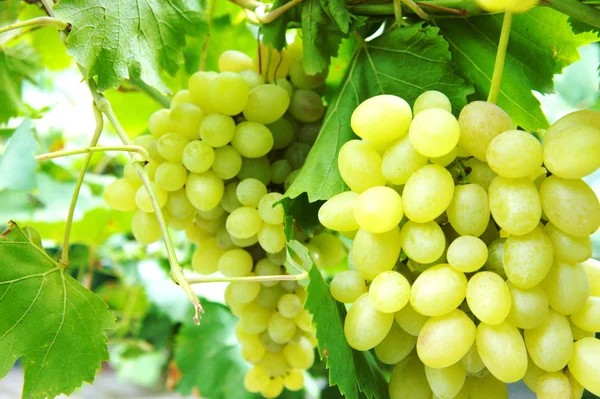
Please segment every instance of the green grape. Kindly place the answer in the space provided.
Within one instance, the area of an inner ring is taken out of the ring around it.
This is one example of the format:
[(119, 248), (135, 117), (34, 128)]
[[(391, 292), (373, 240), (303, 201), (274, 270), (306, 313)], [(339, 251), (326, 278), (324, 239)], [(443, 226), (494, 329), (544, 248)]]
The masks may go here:
[(209, 233), (214, 236), (224, 223), (227, 216), (226, 214), (223, 214), (219, 217), (215, 219), (206, 219), (201, 216), (197, 213), (195, 219), (195, 224), (202, 230)]
[(543, 181), (540, 190), (541, 201), (543, 210), (549, 221), (553, 223), (559, 229), (569, 234), (581, 237), (585, 237), (590, 235), (596, 231), (600, 226), (600, 204), (598, 198), (592, 189), (582, 180), (571, 180), (565, 179), (555, 176), (550, 176)]
[[(273, 263), (266, 258), (264, 258), (257, 262), (255, 266), (255, 272), (257, 276), (276, 276), (282, 274), (281, 267)], [(264, 281), (260, 283), (266, 287), (273, 287), (278, 285), (278, 281)], [(279, 296), (273, 300), (273, 304), (274, 308), (276, 306), (276, 302)]]
[(326, 69), (321, 72), (314, 75), (308, 75), (304, 70), (303, 63), (303, 59), (301, 58), (291, 64), (289, 73), (292, 84), (296, 87), (303, 89), (314, 89), (324, 84), (326, 76), (327, 76), (328, 70)]
[(550, 310), (546, 319), (538, 326), (534, 328), (525, 330), (524, 337), (528, 352), (531, 357), (537, 366), (548, 372), (555, 372), (564, 368), (571, 357), (573, 346), (573, 337), (568, 319), (553, 310)]
[(248, 96), (248, 101), (243, 111), (244, 117), (249, 121), (264, 124), (273, 123), (284, 115), (290, 103), (290, 98), (285, 90), (278, 85), (270, 84), (263, 84), (251, 89)]
[(308, 144), (312, 146), (315, 142), (319, 134), (321, 127), (321, 123), (311, 123), (307, 124), (304, 124), (300, 129), (298, 133), (298, 139), (300, 142)]
[(184, 218), (190, 217), (195, 213), (195, 209), (189, 201), (186, 194), (184, 189), (180, 189), (169, 193), (167, 201), (165, 205), (165, 209), (169, 212), (169, 214), (177, 218), (183, 219)]
[(431, 163), (440, 165), (441, 166), (445, 167), (451, 164), (457, 157), (458, 147), (454, 147), (450, 152), (442, 156), (438, 157), (434, 157), (430, 158)]
[(574, 344), (572, 357), (569, 362), (569, 370), (579, 383), (586, 389), (595, 395), (600, 395), (600, 379), (597, 378), (600, 373), (600, 340), (590, 337), (579, 340)]
[(164, 216), (168, 226), (176, 230), (182, 230), (184, 231), (194, 224), (194, 217), (179, 218), (171, 215), (165, 210)]
[(420, 313), (429, 316), (441, 316), (457, 308), (465, 298), (467, 285), (467, 280), (464, 273), (455, 270), (449, 265), (445, 264), (441, 264), (429, 268), (419, 275), (412, 285), (410, 302), (413, 308)]
[(573, 336), (574, 341), (578, 341), (579, 340), (586, 337), (594, 337), (595, 333), (593, 332), (584, 330), (576, 326), (573, 322), (571, 318), (568, 320), (570, 321), (570, 325)]
[(519, 330), (508, 322), (503, 322), (497, 325), (492, 325), (482, 322), (477, 328), (476, 342), (479, 355), (490, 372), (498, 379), (504, 382), (515, 382), (520, 379), (525, 375), (527, 368), (527, 350), (524, 342)]
[(325, 108), (322, 102), (320, 95), (311, 90), (303, 89), (297, 89), (292, 95), (288, 110), (293, 117), (300, 122), (305, 123), (315, 122), (323, 117), (325, 110)]
[(363, 294), (352, 304), (346, 316), (344, 323), (344, 334), (349, 345), (353, 348), (360, 351), (369, 350), (373, 348), (381, 342), (382, 342), (390, 330), (394, 321), (393, 313), (383, 313), (377, 310), (374, 303), (368, 294)]
[(238, 178), (241, 180), (248, 178), (255, 178), (268, 185), (271, 179), (271, 169), (269, 160), (265, 157), (258, 158), (242, 158), (242, 166), (238, 174)]
[(544, 232), (551, 242), (554, 251), (554, 255), (569, 262), (583, 262), (592, 256), (592, 243), (590, 237), (579, 237), (563, 232), (550, 222), (548, 222), (544, 228)]
[[(158, 149), (158, 141), (161, 138), (149, 141), (147, 148), (148, 153), (150, 157), (150, 161), (154, 161), (157, 163), (161, 163), (165, 161), (165, 160), (161, 155)], [(173, 140), (166, 140), (167, 143), (169, 143)], [(163, 136), (172, 135), (170, 134), (172, 133), (168, 133)], [(175, 136), (179, 138), (179, 135)], [(184, 138), (183, 136), (180, 137)]]
[(291, 144), (294, 140), (296, 135), (295, 131), (296, 129), (294, 125), (287, 117), (283, 117), (270, 124), (266, 125), (270, 131), (273, 137), (273, 149), (277, 150), (282, 149), (286, 147)]
[(246, 239), (255, 236), (261, 228), (262, 222), (258, 211), (254, 208), (244, 206), (234, 210), (227, 218), (226, 225), (227, 230), (232, 237), (242, 239)]
[(151, 134), (156, 138), (158, 138), (170, 132), (171, 132), (171, 128), (170, 111), (167, 109), (161, 109), (154, 112), (150, 117), (148, 123), (148, 127)]
[(236, 126), (235, 133), (231, 141), (231, 145), (243, 156), (247, 158), (258, 158), (267, 154), (273, 148), (273, 136), (267, 127), (259, 123), (251, 122), (242, 122)]
[(392, 95), (379, 95), (368, 99), (359, 104), (353, 112), (351, 118), (351, 126), (353, 131), (360, 137), (365, 140), (375, 143), (387, 143), (397, 139), (404, 135), (408, 131), (412, 118), (412, 113), (410, 107), (406, 101), (400, 97)]
[(346, 270), (336, 275), (332, 280), (330, 284), (330, 291), (332, 296), (338, 301), (344, 303), (352, 303), (363, 294), (367, 292), (367, 290), (364, 278), (360, 273), (354, 270)]
[(492, 272), (484, 271), (477, 273), (471, 277), (467, 285), (466, 296), (467, 303), (472, 313), (481, 321), (489, 325), (496, 325), (502, 323), (508, 315), (511, 309), (511, 293), (503, 278)]
[(465, 382), (467, 372), (459, 363), (443, 368), (432, 368), (425, 365), (425, 371), (428, 382), (434, 394), (441, 399), (447, 399), (455, 398), (461, 390)]
[(400, 232), (397, 227), (385, 233), (379, 234), (374, 234), (362, 229), (359, 229), (354, 240), (353, 249), (353, 258), (356, 266), (361, 275), (368, 280), (373, 280), (379, 273), (393, 269), (399, 257), (401, 246)]
[[(255, 300), (259, 305), (266, 309), (272, 310), (276, 310), (278, 301), (284, 292), (281, 286), (277, 284), (270, 286), (265, 286), (264, 283), (270, 283), (268, 282), (261, 283), (261, 290), (259, 294)], [(262, 261), (259, 276), (267, 272), (267, 271), (262, 269), (268, 269), (265, 266), (265, 262)], [(279, 268), (275, 272), (275, 274), (280, 274)], [(264, 275), (270, 275), (269, 273)]]
[(284, 376), (283, 381), (284, 387), (291, 391), (298, 391), (304, 387), (304, 377), (302, 373), (298, 370), (291, 370), (288, 374)]
[(219, 113), (232, 116), (241, 113), (248, 101), (249, 89), (248, 85), (242, 77), (236, 73), (230, 72), (222, 72), (212, 80), (208, 93), (212, 107)]
[(294, 89), (291, 83), (285, 78), (279, 78), (275, 79), (274, 83), (284, 89), (290, 98), (292, 96)]
[(158, 241), (162, 235), (158, 221), (153, 213), (146, 213), (138, 209), (133, 215), (131, 223), (131, 229), (134, 236), (137, 241), (145, 245)]
[(246, 251), (242, 249), (230, 249), (223, 254), (220, 258), (218, 265), (219, 272), (228, 277), (240, 277), (247, 276), (252, 271), (253, 263), (251, 255)]
[(534, 136), (526, 132), (518, 130), (510, 130), (502, 133), (495, 137), (489, 144), (486, 154), (487, 161), (491, 169), (499, 175), (508, 178), (518, 178), (530, 176), (538, 170), (542, 164), (542, 145)]
[(383, 363), (393, 365), (399, 363), (411, 353), (416, 344), (416, 337), (411, 335), (406, 332), (395, 323), (393, 323), (390, 330), (386, 336), (375, 348), (375, 352), (377, 359)]
[(328, 232), (323, 232), (316, 235), (310, 240), (309, 245), (316, 247), (319, 251), (321, 255), (321, 260), (324, 266), (337, 266), (343, 262), (347, 255), (347, 251), (344, 245), (338, 237)]
[[(265, 331), (259, 334), (259, 336), (261, 342), (266, 349), (270, 352), (276, 352), (278, 353), (282, 351), (284, 346), (283, 344), (279, 344), (272, 340), (269, 335), (268, 331)], [(298, 333), (297, 329), (295, 333)], [(263, 289), (261, 289), (262, 293)]]
[(486, 192), (479, 184), (467, 184), (454, 187), (454, 195), (446, 210), (446, 214), (450, 223), (456, 232), (462, 235), (481, 236), (488, 225), (490, 213), (488, 197)]
[(270, 376), (268, 375), (263, 367), (255, 365), (247, 372), (244, 378), (244, 386), (246, 390), (253, 393), (257, 393), (262, 391), (266, 389), (270, 382)]
[(218, 269), (218, 263), (221, 256), (226, 252), (219, 247), (215, 237), (211, 237), (200, 242), (192, 257), (192, 268), (197, 272), (204, 275), (215, 273)]
[(179, 105), (185, 103), (194, 103), (194, 98), (191, 94), (189, 90), (184, 89), (179, 91), (175, 94), (171, 100), (170, 108), (173, 109)]
[(548, 296), (550, 307), (556, 311), (564, 315), (570, 315), (582, 307), (586, 302), (589, 296), (590, 288), (587, 276), (585, 270), (581, 264), (572, 264), (559, 259), (555, 259), (552, 267), (544, 279), (541, 284)]
[(186, 238), (191, 242), (195, 244), (199, 244), (203, 241), (207, 239), (212, 238), (212, 234), (209, 233), (202, 230), (197, 226), (193, 223), (185, 232)]
[(382, 162), (382, 174), (387, 181), (393, 184), (405, 184), (413, 174), (415, 172), (427, 164), (427, 158), (416, 151), (409, 140), (408, 136), (403, 136), (392, 143), (386, 150), (383, 155)]
[(584, 305), (573, 313), (571, 316), (571, 321), (578, 327), (585, 331), (596, 332), (600, 332), (600, 297), (589, 297)]
[(549, 312), (549, 304), (548, 297), (542, 287), (538, 285), (534, 287), (526, 289), (516, 287), (509, 281), (507, 284), (510, 291), (512, 305), (507, 320), (518, 328), (527, 329), (535, 328), (544, 322)]
[[(147, 190), (145, 186), (140, 186), (135, 194), (135, 202), (138, 208), (143, 211), (149, 213), (154, 212), (154, 208), (151, 201)], [(151, 187), (157, 204), (161, 208), (166, 204), (168, 197), (168, 193), (164, 190), (158, 186), (157, 182), (150, 182)]]
[(213, 148), (204, 141), (195, 140), (188, 143), (185, 147), (182, 154), (182, 162), (186, 169), (193, 173), (203, 173), (210, 169), (215, 159), (215, 152)]
[(457, 146), (460, 134), (460, 128), (457, 120), (450, 112), (440, 108), (431, 108), (422, 111), (414, 117), (409, 129), (409, 138), (412, 145), (417, 152), (427, 157), (440, 157), (449, 153)]
[(227, 250), (234, 249), (236, 246), (233, 242), (231, 237), (227, 231), (225, 226), (221, 226), (217, 232), (215, 237), (216, 237), (219, 247), (225, 250)]
[(569, 369), (566, 369), (564, 372), (568, 379), (571, 387), (571, 398), (578, 399), (579, 399), (583, 396), (584, 390), (583, 386), (577, 381)]
[(150, 134), (143, 134), (133, 139), (133, 144), (140, 146), (146, 149), (148, 149), (150, 143), (155, 142), (157, 138)]
[(312, 319), (312, 315), (305, 309), (300, 312), (300, 313), (295, 319), (297, 326), (302, 330), (306, 332), (313, 331)]
[(568, 377), (564, 374), (560, 372), (553, 373), (546, 373), (538, 378), (536, 386), (536, 397), (540, 399), (571, 398), (571, 388)]
[(269, 375), (273, 377), (279, 377), (283, 375), (290, 370), (290, 366), (282, 352), (267, 352), (264, 358), (260, 363), (266, 370)]
[(174, 162), (181, 162), (183, 154), (185, 147), (189, 144), (189, 139), (181, 134), (175, 133), (167, 133), (158, 139), (156, 147), (158, 152), (163, 159), (167, 161)]
[(422, 111), (433, 108), (439, 108), (444, 110), (448, 112), (452, 112), (452, 106), (450, 101), (447, 96), (440, 92), (433, 90), (429, 90), (431, 91), (426, 91), (419, 95), (415, 101), (413, 108), (414, 114), (416, 115)]
[(265, 83), (264, 79), (261, 74), (260, 74), (256, 71), (248, 69), (249, 70), (244, 70), (239, 72), (239, 74), (246, 82), (250, 90), (251, 90), (256, 87)]
[(469, 350), (461, 359), (459, 363), (467, 372), (471, 374), (475, 374), (480, 372), (485, 369), (485, 365), (483, 361), (479, 355), (476, 343), (474, 343)]
[(352, 191), (348, 191), (336, 195), (325, 202), (320, 208), (318, 214), (319, 222), (325, 227), (337, 231), (352, 231), (357, 230), (359, 226), (355, 218), (354, 213), (355, 205), (360, 195)]
[(390, 399), (432, 399), (432, 392), (426, 377), (423, 365), (417, 356), (412, 355), (406, 358), (395, 366), (392, 372), (388, 388)]
[(254, 364), (259, 362), (265, 356), (266, 350), (259, 339), (258, 335), (252, 334), (245, 341), (241, 343), (241, 354), (244, 359), (248, 362)]
[(409, 221), (404, 224), (401, 230), (401, 234), (400, 239), (402, 247), (407, 256), (412, 260), (419, 263), (430, 263), (436, 261), (443, 253), (445, 249), (445, 237), (443, 232), (439, 225), (433, 221), (426, 223), (416, 223)]
[(409, 179), (404, 187), (403, 196), (403, 205), (406, 216), (413, 222), (422, 223), (432, 221), (443, 213), (449, 205), (452, 199), (454, 192), (454, 181), (451, 174), (444, 168), (438, 165), (433, 164), (424, 166), (413, 174)]
[(308, 339), (303, 337), (297, 342), (289, 342), (284, 348), (282, 352), (288, 364), (294, 369), (305, 370), (311, 367), (314, 362), (314, 350), (312, 345)]
[(464, 162), (464, 166), (470, 170), (467, 178), (469, 182), (479, 185), (487, 192), (491, 183), (497, 175), (488, 165), (488, 164), (479, 160), (475, 158), (471, 158)]
[(582, 125), (572, 125), (562, 129), (553, 131), (545, 136), (544, 145), (544, 165), (552, 174), (562, 178), (577, 179), (588, 175), (600, 167), (600, 157), (597, 156), (600, 152), (600, 129)]
[(462, 236), (455, 239), (449, 246), (447, 252), (447, 259), (449, 264), (456, 270), (466, 273), (474, 272), (480, 269), (486, 262), (488, 258), (488, 248), (482, 240), (476, 237), (470, 236)]
[(364, 141), (356, 140), (350, 140), (341, 147), (338, 156), (338, 166), (342, 178), (352, 191), (360, 193), (371, 187), (385, 185), (385, 179), (382, 174), (382, 160), (380, 155), (372, 144)]
[(178, 133), (186, 137), (190, 140), (196, 140), (199, 136), (199, 131), (201, 123), (206, 116), (206, 114), (197, 105), (187, 102), (176, 105), (171, 110), (170, 114), (172, 130), (174, 133)]
[(277, 303), (277, 309), (281, 315), (287, 318), (294, 319), (301, 311), (303, 306), (302, 301), (298, 295), (292, 294), (283, 294), (279, 299)]
[(488, 191), (491, 213), (494, 219), (499, 226), (510, 234), (519, 235), (527, 234), (536, 228), (539, 223), (542, 211), (541, 207), (540, 196), (536, 187), (529, 178), (513, 179), (498, 176), (491, 183)]
[(514, 125), (510, 117), (499, 107), (493, 103), (481, 101), (474, 101), (465, 106), (461, 111), (458, 120), (461, 134), (459, 140), (459, 145), (476, 158), (481, 161), (486, 161), (486, 155), (487, 147), (494, 137), (503, 132), (514, 129)]
[(201, 174), (190, 173), (185, 187), (188, 198), (194, 207), (199, 210), (207, 211), (216, 207), (223, 197), (224, 189), (224, 185), (223, 180), (219, 178), (211, 171), (208, 171)]
[(218, 61), (218, 68), (221, 73), (226, 71), (233, 72), (239, 72), (253, 68), (253, 61), (249, 56), (242, 52), (235, 50), (226, 50), (219, 56)]
[(146, 173), (147, 173), (150, 180), (154, 180), (156, 169), (157, 169), (159, 165), (160, 164), (152, 160), (151, 160), (145, 165), (144, 169)]
[(284, 344), (290, 341), (294, 337), (296, 330), (296, 326), (295, 321), (290, 319), (283, 316), (277, 312), (272, 314), (272, 315), (269, 321), (268, 328), (268, 333), (270, 338), (275, 342), (280, 344)]
[(136, 189), (143, 184), (142, 180), (138, 173), (136, 163), (134, 162), (130, 162), (124, 166), (123, 175), (124, 179), (136, 188)]
[(512, 235), (507, 238), (503, 250), (503, 255), (504, 269), (508, 278), (511, 283), (520, 288), (532, 288), (541, 282), (548, 273), (551, 268), (554, 259), (552, 245), (550, 240), (539, 227), (528, 233), (523, 235), (517, 236)]
[[(500, 238), (500, 236), (499, 231), (495, 223), (491, 217), (488, 222), (488, 224), (483, 234), (482, 234), (478, 237), (488, 245), (490, 245), (495, 241)], [(491, 251), (487, 251), (490, 252), (491, 254)]]
[(384, 313), (395, 313), (404, 307), (409, 302), (411, 290), (410, 284), (406, 278), (400, 273), (393, 271), (387, 271), (380, 274), (373, 280), (369, 288), (369, 294), (374, 305), (377, 310)]
[(140, 189), (129, 182), (131, 181), (124, 179), (117, 179), (105, 187), (103, 194), (104, 202), (111, 208), (116, 210), (125, 212), (132, 211), (137, 209), (136, 200), (136, 192)]
[(523, 376), (523, 381), (529, 389), (533, 392), (535, 392), (537, 387), (537, 381), (539, 377), (543, 375), (545, 371), (539, 368), (531, 358), (528, 354), (528, 365), (526, 373), (524, 377)]
[(242, 167), (242, 157), (232, 146), (227, 145), (216, 149), (215, 150), (215, 154), (214, 161), (212, 165), (212, 170), (215, 175), (223, 180), (227, 180), (235, 177), (240, 171)]
[(465, 385), (469, 394), (468, 399), (508, 399), (509, 395), (507, 385), (496, 378), (491, 374), (479, 378), (472, 376), (467, 377)]
[(293, 169), (291, 163), (286, 159), (277, 160), (271, 164), (271, 181), (275, 184), (284, 184), (284, 183), (288, 176), (292, 173)]
[(212, 83), (219, 74), (212, 71), (201, 71), (193, 74), (188, 81), (188, 88), (195, 101), (206, 113), (211, 113), (215, 112), (215, 108), (213, 107), (209, 93)]
[(233, 139), (236, 128), (235, 121), (229, 116), (218, 113), (214, 113), (206, 116), (200, 125), (199, 130), (199, 135), (202, 140), (211, 146), (216, 148), (225, 146)]
[(283, 207), (280, 203), (275, 204), (283, 198), (282, 194), (276, 192), (272, 192), (265, 195), (260, 199), (258, 206), (258, 210), (261, 220), (266, 223), (275, 225), (283, 223), (284, 214)]
[(293, 169), (300, 169), (305, 162), (305, 161), (312, 147), (308, 144), (299, 142), (294, 142), (287, 147), (284, 152), (285, 159), (290, 163)]
[(403, 215), (402, 201), (400, 195), (391, 188), (383, 186), (369, 188), (361, 194), (355, 202), (354, 211), (354, 218), (361, 228), (373, 233), (383, 233), (392, 229), (398, 225), (402, 219)]
[(262, 307), (256, 303), (249, 303), (241, 312), (239, 323), (242, 330), (250, 334), (259, 334), (262, 332), (267, 330), (269, 321), (272, 313), (271, 311)]
[(574, 125), (579, 126), (589, 126), (600, 130), (600, 112), (593, 110), (579, 110), (568, 114), (555, 121), (546, 132), (544, 138), (546, 140), (551, 140), (555, 134), (566, 128)]
[(423, 326), (429, 317), (416, 312), (409, 301), (402, 309), (395, 313), (394, 317), (397, 323), (401, 326), (403, 330), (414, 336), (418, 336)]
[(262, 197), (267, 194), (267, 189), (265, 185), (260, 181), (256, 179), (252, 178), (248, 178), (240, 181), (236, 188), (236, 194), (238, 199), (242, 205), (252, 207), (257, 207)]
[(581, 264), (585, 271), (587, 276), (590, 287), (590, 296), (595, 296), (600, 297), (600, 262), (597, 260), (591, 258)]
[(265, 389), (260, 392), (262, 396), (268, 399), (275, 398), (279, 396), (282, 392), (284, 388), (283, 381), (281, 377), (271, 379), (268, 385)]
[(475, 341), (476, 329), (474, 324), (465, 313), (457, 309), (455, 309), (441, 316), (431, 317), (423, 326), (419, 334), (417, 341), (417, 352), (419, 357), (424, 364), (433, 368), (441, 368), (450, 366), (458, 362), (469, 350)]
[(178, 163), (164, 162), (158, 166), (155, 172), (155, 180), (159, 187), (164, 190), (170, 192), (180, 190), (186, 182), (187, 178), (187, 171), (182, 164)]
[(284, 226), (281, 224), (273, 225), (263, 222), (257, 234), (258, 241), (260, 245), (266, 252), (271, 253), (277, 253), (284, 249), (286, 244), (286, 238), (284, 230)]

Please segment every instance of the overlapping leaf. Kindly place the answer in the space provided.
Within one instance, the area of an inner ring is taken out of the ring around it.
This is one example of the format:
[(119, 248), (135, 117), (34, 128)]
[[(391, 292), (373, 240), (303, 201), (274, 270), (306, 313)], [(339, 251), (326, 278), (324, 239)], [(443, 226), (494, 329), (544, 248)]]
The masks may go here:
[(12, 117), (16, 116), (25, 109), (21, 96), (22, 85), (25, 80), (33, 80), (34, 75), (40, 68), (38, 55), (26, 42), (20, 42), (18, 45), (10, 47), (0, 47), (0, 124), (5, 122)]
[(10, 190), (30, 190), (35, 188), (35, 171), (37, 167), (37, 163), (34, 158), (34, 154), (38, 148), (38, 144), (33, 135), (31, 120), (25, 119), (16, 130), (12, 136), (5, 152), (0, 158), (0, 191), (7, 189)]

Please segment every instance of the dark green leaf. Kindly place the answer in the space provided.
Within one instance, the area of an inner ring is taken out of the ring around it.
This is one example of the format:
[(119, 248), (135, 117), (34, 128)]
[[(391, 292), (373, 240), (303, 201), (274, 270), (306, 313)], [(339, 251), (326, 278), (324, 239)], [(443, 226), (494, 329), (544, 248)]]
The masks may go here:
[(348, 33), (351, 21), (351, 15), (345, 6), (344, 2), (341, 0), (323, 0), (327, 6), (329, 13), (339, 28), (344, 34)]
[(172, 320), (157, 309), (157, 308), (152, 307), (143, 320), (139, 333), (139, 337), (147, 341), (157, 349), (162, 349), (168, 344), (173, 332), (174, 324)]
[(6, 149), (0, 160), (0, 191), (5, 189), (18, 191), (19, 190), (33, 190), (36, 186), (35, 172), (37, 165), (34, 155), (38, 149), (38, 144), (34, 137), (30, 120), (26, 118), (16, 130), (12, 136)]
[(21, 98), (22, 84), (24, 80), (33, 80), (33, 77), (40, 67), (38, 54), (28, 45), (24, 42), (20, 42), (18, 45), (11, 47), (0, 47), (0, 123), (5, 123), (12, 117), (14, 117), (26, 110)]
[(97, 293), (109, 306), (112, 310), (116, 310), (123, 314), (123, 317), (129, 319), (140, 319), (145, 316), (150, 304), (145, 294), (144, 288), (136, 285), (130, 286), (119, 284), (107, 284), (100, 288)]
[(329, 55), (323, 45), (326, 38), (320, 34), (324, 30), (320, 27), (326, 25), (330, 21), (327, 15), (321, 7), (319, 0), (305, 0), (302, 5), (302, 11), (301, 16), (302, 22), (303, 44), (303, 64), (306, 74), (313, 75), (319, 73), (327, 68), (329, 63)]
[[(260, 29), (263, 34), (263, 43), (266, 45), (272, 45), (274, 49), (279, 51), (285, 47), (286, 41), (286, 30), (288, 19), (288, 14), (287, 12), (273, 22), (263, 25)], [(273, 10), (280, 7), (288, 2), (288, 0), (275, 0), (273, 3)]]
[(284, 209), (285, 219), (285, 231), (287, 239), (289, 240), (293, 239), (294, 233), (294, 228), (298, 228), (310, 236), (318, 229), (321, 227), (318, 217), (318, 211), (322, 203), (321, 201), (315, 202), (309, 202), (307, 195), (301, 195), (293, 199), (286, 197), (281, 200), (281, 203)]

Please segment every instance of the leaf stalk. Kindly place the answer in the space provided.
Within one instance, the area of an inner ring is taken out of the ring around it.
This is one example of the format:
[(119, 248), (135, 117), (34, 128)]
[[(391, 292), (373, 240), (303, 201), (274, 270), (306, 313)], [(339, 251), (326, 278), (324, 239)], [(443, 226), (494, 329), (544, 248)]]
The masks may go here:
[(187, 280), (191, 284), (209, 283), (218, 282), (256, 282), (279, 281), (296, 281), (305, 279), (310, 277), (309, 276), (308, 272), (303, 272), (303, 273), (291, 275), (281, 275), (259, 276), (233, 277), (207, 277), (191, 278)]
[(119, 151), (128, 152), (134, 152), (142, 155), (143, 160), (148, 160), (149, 156), (146, 149), (140, 146), (135, 145), (115, 146), (97, 146), (93, 146), (71, 150), (59, 151), (42, 154), (35, 157), (36, 161), (44, 161), (57, 158), (64, 157), (81, 154), (91, 154), (97, 152)]
[(0, 27), (0, 34), (13, 30), (30, 27), (43, 26), (56, 26), (60, 30), (64, 30), (69, 24), (53, 17), (45, 17), (41, 17), (33, 18), (28, 20), (15, 23)]

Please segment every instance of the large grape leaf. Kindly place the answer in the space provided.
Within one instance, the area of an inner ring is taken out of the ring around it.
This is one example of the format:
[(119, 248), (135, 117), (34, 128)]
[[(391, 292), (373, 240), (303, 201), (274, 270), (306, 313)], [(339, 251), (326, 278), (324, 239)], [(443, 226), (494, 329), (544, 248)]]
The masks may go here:
[[(560, 72), (564, 67), (579, 59), (577, 47), (599, 39), (593, 32), (574, 34), (568, 22), (568, 16), (546, 7), (536, 7), (527, 13), (514, 16), (510, 36), (498, 104), (511, 116), (516, 124), (528, 130), (534, 130), (547, 127), (548, 123), (541, 109), (540, 104), (531, 91), (532, 89), (544, 93), (549, 92), (552, 88), (553, 75)], [(479, 97), (486, 98), (488, 93), (493, 72), (498, 40), (503, 20), (502, 14), (496, 14), (471, 18), (444, 20), (438, 21), (441, 31), (450, 43), (456, 65), (463, 75), (473, 83)]]
[(146, 0), (142, 1), (134, 0), (62, 0), (55, 8), (56, 16), (72, 25), (67, 41), (68, 52), (86, 71), (88, 77), (98, 77), (98, 89), (102, 91), (119, 87), (125, 78), (139, 75), (144, 82), (164, 92), (168, 91), (160, 76), (161, 67), (173, 76), (183, 61), (182, 51), (185, 45), (185, 35), (205, 32), (206, 24), (203, 4), (198, 0)]
[(370, 42), (359, 43), (351, 62), (335, 96), (330, 103), (321, 128), (319, 136), (300, 173), (288, 191), (287, 196), (293, 199), (305, 191), (308, 195), (309, 201), (326, 200), (336, 194), (346, 190), (337, 166), (337, 155), (341, 146), (353, 137), (350, 122), (351, 114), (358, 104), (370, 97), (384, 93), (397, 95), (402, 97), (411, 104), (424, 90), (438, 90), (444, 92), (450, 99), (455, 107), (459, 108), (466, 104), (466, 96), (473, 91), (462, 79), (454, 74), (454, 67), (450, 61), (451, 55), (448, 49), (448, 43), (438, 34), (439, 28), (429, 26), (425, 28), (420, 24), (394, 29)]
[(25, 118), (21, 124), (15, 131), (11, 138), (5, 151), (0, 158), (0, 191), (7, 189), (10, 190), (32, 190), (36, 187), (35, 174), (37, 166), (34, 156), (39, 146), (33, 135), (31, 120)]
[(309, 273), (310, 281), (307, 289), (308, 295), (305, 305), (313, 316), (313, 321), (316, 325), (319, 352), (321, 356), (326, 358), (330, 385), (337, 385), (344, 397), (350, 399), (359, 399), (363, 393), (367, 398), (382, 399), (388, 398), (387, 384), (379, 369), (370, 365), (368, 352), (360, 352), (352, 349), (345, 340), (343, 324), (346, 313), (344, 306), (336, 301), (331, 295), (327, 284), (324, 280), (319, 269), (313, 265)]
[(22, 394), (23, 398), (39, 399), (52, 398), (61, 394), (70, 394), (85, 381), (91, 383), (102, 362), (108, 360), (107, 339), (102, 330), (114, 328), (114, 319), (106, 305), (98, 296), (87, 290), (71, 277), (22, 229), (10, 221), (9, 228), (0, 235), (0, 323), (0, 377), (4, 377), (19, 358), (25, 370), (25, 380)]

